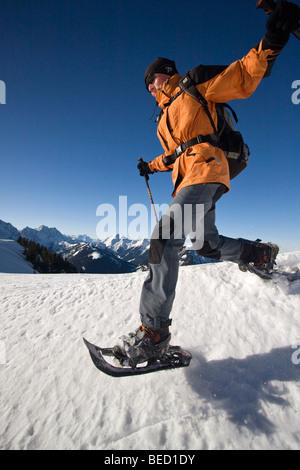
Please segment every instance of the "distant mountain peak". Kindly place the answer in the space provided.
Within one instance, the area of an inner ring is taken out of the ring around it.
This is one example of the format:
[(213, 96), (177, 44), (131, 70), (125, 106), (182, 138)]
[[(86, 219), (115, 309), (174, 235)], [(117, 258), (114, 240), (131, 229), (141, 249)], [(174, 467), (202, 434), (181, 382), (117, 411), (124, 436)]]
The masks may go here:
[(19, 238), (20, 234), (18, 230), (11, 224), (0, 220), (0, 239), (7, 239), (16, 240)]

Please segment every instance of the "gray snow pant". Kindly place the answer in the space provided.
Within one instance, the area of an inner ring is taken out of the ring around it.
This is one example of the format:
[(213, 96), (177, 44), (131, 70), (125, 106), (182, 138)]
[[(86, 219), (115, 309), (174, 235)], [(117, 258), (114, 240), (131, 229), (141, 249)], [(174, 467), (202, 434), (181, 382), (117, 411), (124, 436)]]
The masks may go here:
[(175, 296), (175, 290), (178, 277), (179, 261), (178, 253), (183, 247), (186, 237), (189, 235), (197, 253), (210, 258), (235, 262), (239, 262), (243, 248), (245, 240), (228, 238), (220, 235), (215, 225), (215, 203), (225, 192), (225, 186), (217, 183), (209, 183), (207, 184), (198, 184), (186, 187), (180, 190), (173, 200), (168, 209), (154, 229), (151, 237), (149, 253), (149, 272), (143, 285), (140, 302), (140, 309), (141, 321), (143, 325), (154, 328), (160, 328), (169, 318)]

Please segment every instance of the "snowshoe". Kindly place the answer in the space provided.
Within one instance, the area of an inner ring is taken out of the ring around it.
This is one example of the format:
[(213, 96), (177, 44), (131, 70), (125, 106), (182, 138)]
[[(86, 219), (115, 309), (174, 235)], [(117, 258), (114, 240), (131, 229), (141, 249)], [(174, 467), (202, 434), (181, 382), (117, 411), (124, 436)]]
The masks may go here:
[(117, 358), (113, 348), (102, 348), (91, 343), (84, 339), (85, 344), (89, 351), (92, 360), (97, 369), (109, 376), (116, 377), (125, 377), (148, 374), (159, 371), (185, 367), (189, 366), (192, 356), (190, 352), (183, 349), (179, 346), (170, 346), (159, 355), (158, 354), (147, 361), (145, 365), (126, 366), (124, 361), (122, 367), (117, 367), (109, 362), (105, 357)]
[(267, 243), (260, 243), (260, 240), (255, 241), (250, 244), (245, 244), (244, 253), (247, 253), (248, 249), (248, 255), (249, 261), (242, 259), (239, 264), (239, 269), (244, 272), (248, 271), (253, 273), (264, 279), (271, 279), (272, 277), (274, 265), (276, 265), (276, 258), (278, 254), (279, 250), (278, 245), (269, 242)]

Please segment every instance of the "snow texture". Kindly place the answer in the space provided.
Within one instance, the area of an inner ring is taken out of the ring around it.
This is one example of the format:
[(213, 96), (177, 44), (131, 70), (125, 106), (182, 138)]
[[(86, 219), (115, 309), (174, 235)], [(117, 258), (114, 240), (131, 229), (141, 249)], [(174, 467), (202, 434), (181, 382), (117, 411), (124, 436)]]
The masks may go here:
[[(287, 279), (279, 277), (276, 281), (264, 281), (253, 274), (240, 272), (235, 264), (223, 263), (181, 267), (173, 311), (172, 342), (192, 351), (193, 358), (189, 368), (154, 373), (147, 376), (116, 379), (101, 374), (92, 363), (81, 337), (104, 347), (114, 345), (119, 336), (139, 326), (139, 295), (146, 272), (114, 275), (90, 274), (49, 275), (0, 273), (0, 449), (93, 449), (116, 450), (287, 449), (300, 449), (300, 424), (299, 420), (300, 398), (300, 340), (299, 323), (300, 301), (300, 280), (289, 283)], [(279, 264), (289, 270), (294, 266), (300, 267), (300, 252), (279, 255)]]

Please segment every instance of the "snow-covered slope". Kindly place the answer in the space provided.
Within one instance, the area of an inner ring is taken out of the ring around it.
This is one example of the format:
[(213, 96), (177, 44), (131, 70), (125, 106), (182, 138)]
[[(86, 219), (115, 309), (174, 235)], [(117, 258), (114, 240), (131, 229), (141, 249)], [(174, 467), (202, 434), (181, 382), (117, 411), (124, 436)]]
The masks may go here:
[(32, 264), (28, 262), (23, 254), (24, 248), (20, 244), (13, 240), (4, 240), (0, 239), (0, 273), (16, 273), (31, 274), (34, 272)]
[[(104, 346), (113, 345), (119, 336), (139, 326), (138, 308), (141, 285), (146, 273), (141, 272), (121, 275), (30, 275), (0, 274), (0, 449), (119, 449), (176, 450), (215, 449), (300, 449), (300, 424), (299, 420), (300, 348), (299, 316), (300, 308), (300, 280), (290, 283), (284, 278), (266, 282), (249, 273), (241, 273), (235, 264), (221, 263), (181, 267), (172, 318), (173, 344), (180, 344), (194, 353), (190, 368), (152, 374), (135, 378), (115, 379), (102, 374), (93, 366), (81, 337)], [(279, 266), (300, 266), (300, 252), (279, 255)]]
[(16, 240), (19, 238), (20, 234), (20, 232), (11, 224), (0, 220), (0, 239), (9, 239)]

